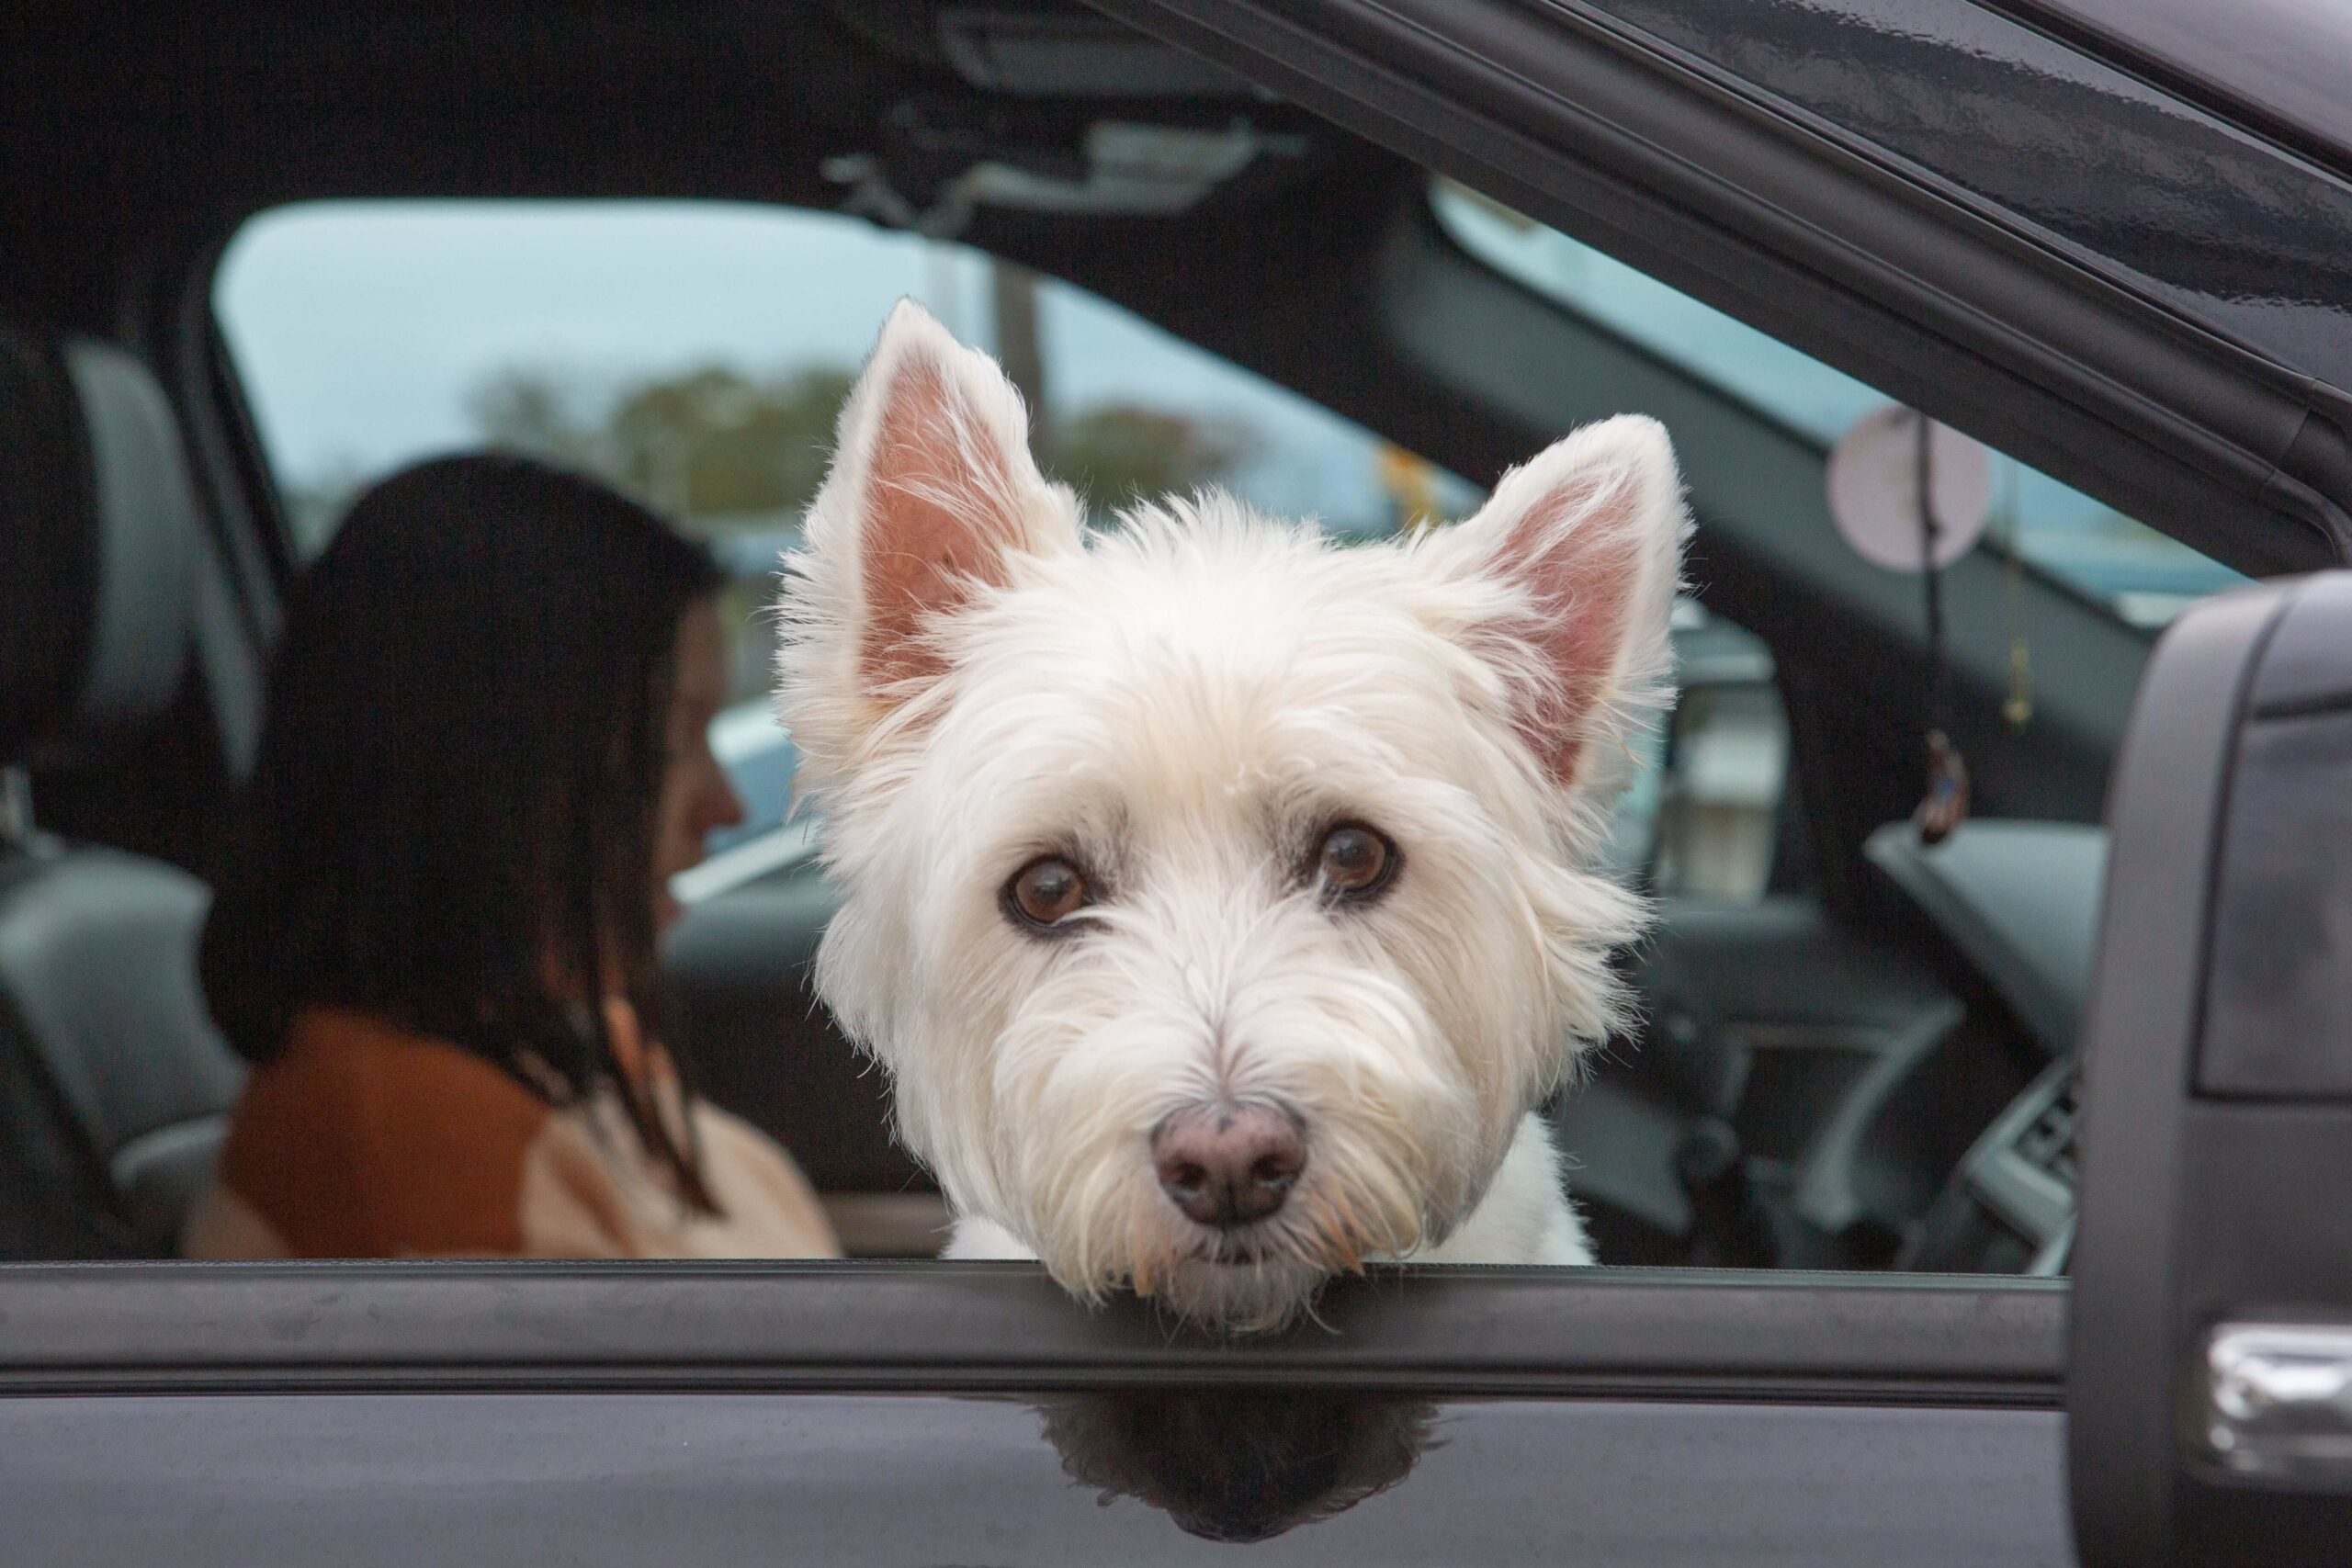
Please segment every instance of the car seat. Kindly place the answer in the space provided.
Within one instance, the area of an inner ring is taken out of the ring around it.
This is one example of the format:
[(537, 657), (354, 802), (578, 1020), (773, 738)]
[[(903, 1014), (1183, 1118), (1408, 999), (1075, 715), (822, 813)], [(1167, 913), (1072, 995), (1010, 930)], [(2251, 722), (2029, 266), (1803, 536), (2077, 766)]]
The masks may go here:
[(137, 358), (93, 340), (41, 341), (0, 328), (0, 1259), (169, 1256), (187, 1208), (207, 1181), (243, 1070), (209, 1020), (193, 964), (208, 894), (197, 878), (160, 861), (40, 832), (28, 779), (31, 767), (113, 765), (129, 753), (188, 679), (201, 535), (185, 451), (163, 389)]

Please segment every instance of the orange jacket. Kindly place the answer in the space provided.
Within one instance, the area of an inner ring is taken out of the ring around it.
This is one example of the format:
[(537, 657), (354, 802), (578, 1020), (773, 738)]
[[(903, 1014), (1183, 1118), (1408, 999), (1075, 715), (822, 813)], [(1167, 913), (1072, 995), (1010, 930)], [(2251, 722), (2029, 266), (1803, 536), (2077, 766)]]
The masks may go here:
[(607, 1011), (616, 1054), (628, 1068), (650, 1073), (657, 1102), (676, 1126), (690, 1117), (718, 1215), (696, 1213), (680, 1198), (672, 1173), (645, 1152), (615, 1091), (571, 1105), (555, 1106), (499, 1068), (456, 1046), (355, 1012), (316, 1009), (298, 1016), (282, 1054), (253, 1074), (236, 1108), (213, 1188), (198, 1202), (182, 1240), (186, 1256), (205, 1258), (477, 1257), (568, 1258), (840, 1256), (839, 1244), (811, 1187), (783, 1148), (728, 1113), (680, 1095), (663, 1053), (641, 1046), (632, 1013), (617, 1004)]

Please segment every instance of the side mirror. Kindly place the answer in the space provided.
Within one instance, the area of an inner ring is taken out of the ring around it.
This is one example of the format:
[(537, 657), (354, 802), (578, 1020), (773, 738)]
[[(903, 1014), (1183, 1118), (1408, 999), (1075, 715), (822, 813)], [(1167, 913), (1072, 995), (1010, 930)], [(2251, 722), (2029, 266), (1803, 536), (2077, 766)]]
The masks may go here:
[(2091, 1568), (2322, 1563), (2352, 1562), (2352, 572), (2335, 572), (2228, 594), (2192, 608), (2162, 640), (2144, 676), (2113, 784), (2104, 925), (2085, 1040), (2082, 1181), (2074, 1276), (2068, 1396), (2071, 1486), (2080, 1560)]

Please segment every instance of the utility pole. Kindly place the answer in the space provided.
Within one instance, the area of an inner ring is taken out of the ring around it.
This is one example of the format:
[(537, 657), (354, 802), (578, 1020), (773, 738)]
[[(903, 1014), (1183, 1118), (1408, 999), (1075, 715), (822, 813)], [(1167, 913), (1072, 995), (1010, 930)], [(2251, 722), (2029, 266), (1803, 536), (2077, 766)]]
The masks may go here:
[(1007, 377), (1023, 396), (1034, 426), (1043, 423), (1046, 389), (1038, 327), (1036, 274), (1023, 266), (1003, 260), (990, 259), (990, 289), (996, 355)]

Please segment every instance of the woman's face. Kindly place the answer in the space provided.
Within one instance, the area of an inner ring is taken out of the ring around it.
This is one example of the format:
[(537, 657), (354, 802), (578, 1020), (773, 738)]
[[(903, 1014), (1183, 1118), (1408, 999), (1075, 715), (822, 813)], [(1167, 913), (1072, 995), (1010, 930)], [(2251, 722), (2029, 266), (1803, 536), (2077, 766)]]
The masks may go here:
[(657, 922), (665, 928), (682, 912), (668, 886), (672, 876), (700, 863), (707, 833), (742, 821), (742, 807), (709, 746), (708, 728), (726, 696), (726, 638), (715, 602), (706, 597), (692, 604), (680, 621), (674, 652), (675, 679), (665, 741), (667, 761), (661, 785), (654, 829), (652, 889)]

